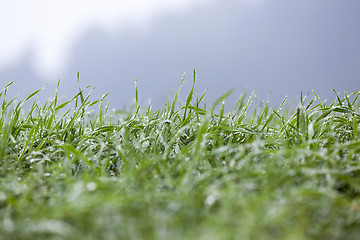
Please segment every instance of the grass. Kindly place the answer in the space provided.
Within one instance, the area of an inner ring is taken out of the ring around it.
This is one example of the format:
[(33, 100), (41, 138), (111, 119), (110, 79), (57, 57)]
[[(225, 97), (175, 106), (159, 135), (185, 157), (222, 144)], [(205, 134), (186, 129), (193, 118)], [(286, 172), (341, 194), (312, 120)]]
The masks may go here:
[(57, 94), (44, 104), (37, 103), (36, 96), (42, 92), (37, 90), (22, 101), (8, 100), (6, 95), (11, 83), (1, 91), (0, 150), (0, 239), (328, 239), (360, 239), (360, 174), (359, 91), (349, 94), (345, 91), (344, 98), (335, 92), (335, 100), (327, 103), (315, 94), (307, 101), (302, 95), (297, 108), (285, 107), (285, 101), (276, 109), (271, 109), (268, 103), (260, 105), (255, 103), (252, 96), (241, 95), (234, 109), (226, 113), (223, 100), (230, 94), (225, 92), (212, 106), (205, 102), (205, 94), (198, 94), (194, 88), (196, 75), (194, 71), (194, 85), (182, 103), (179, 89), (172, 100), (161, 109), (153, 110), (150, 105), (144, 108), (140, 107), (138, 93), (135, 88), (135, 104), (130, 111), (110, 111), (104, 103), (104, 97), (95, 101), (90, 100), (91, 88), (79, 89), (78, 94), (68, 101), (60, 102)]

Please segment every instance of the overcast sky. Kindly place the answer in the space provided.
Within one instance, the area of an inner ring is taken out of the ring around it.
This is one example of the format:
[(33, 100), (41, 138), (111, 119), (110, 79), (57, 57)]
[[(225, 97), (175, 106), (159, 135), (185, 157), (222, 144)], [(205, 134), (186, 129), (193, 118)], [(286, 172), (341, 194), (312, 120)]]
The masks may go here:
[(241, 92), (250, 92), (256, 88), (259, 98), (270, 99), (276, 105), (287, 95), (291, 98), (299, 97), (301, 91), (307, 93), (314, 90), (325, 98), (333, 99), (332, 89), (342, 92), (346, 88), (350, 91), (360, 90), (360, 1), (356, 0), (205, 0), (117, 0), (87, 1), (3, 0), (0, 4), (0, 87), (15, 79), (12, 92), (26, 93), (50, 82), (44, 94), (52, 95), (58, 78), (61, 78), (61, 93), (70, 97), (76, 90), (76, 73), (80, 70), (81, 82), (84, 86), (91, 84), (96, 87), (94, 94), (98, 96), (109, 91), (112, 107), (128, 106), (134, 97), (134, 82), (137, 77), (141, 100), (145, 102), (149, 98), (158, 106), (164, 103), (171, 92), (176, 90), (184, 73), (187, 74), (184, 90), (190, 88), (192, 81), (192, 71), (195, 67), (198, 73), (197, 90), (202, 91), (208, 88), (207, 98), (211, 102), (230, 88), (236, 90), (228, 102), (235, 102)]

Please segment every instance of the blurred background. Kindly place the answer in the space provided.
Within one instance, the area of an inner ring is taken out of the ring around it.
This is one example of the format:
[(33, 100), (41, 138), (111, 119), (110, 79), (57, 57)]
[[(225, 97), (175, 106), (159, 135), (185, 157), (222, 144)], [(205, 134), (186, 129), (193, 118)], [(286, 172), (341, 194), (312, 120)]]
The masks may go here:
[(57, 80), (61, 80), (59, 95), (66, 100), (77, 92), (76, 73), (80, 71), (80, 82), (83, 87), (89, 85), (96, 87), (93, 95), (96, 99), (109, 91), (110, 105), (114, 108), (128, 107), (134, 99), (134, 86), (137, 78), (141, 105), (146, 105), (149, 99), (155, 107), (161, 107), (178, 88), (185, 72), (186, 76), (183, 90), (183, 100), (191, 87), (193, 68), (197, 71), (196, 89), (201, 93), (207, 88), (207, 100), (211, 103), (228, 90), (233, 89), (234, 93), (226, 100), (228, 105), (234, 104), (242, 92), (251, 93), (255, 88), (259, 99), (269, 100), (276, 107), (286, 95), (290, 101), (300, 98), (300, 92), (311, 95), (312, 90), (325, 99), (334, 100), (333, 87), (342, 94), (345, 88), (349, 92), (360, 90), (360, 0), (167, 0), (51, 0), (0, 0), (0, 89), (12, 80), (16, 81), (10, 89), (11, 96), (23, 96), (49, 83), (38, 99), (43, 100), (54, 96)]

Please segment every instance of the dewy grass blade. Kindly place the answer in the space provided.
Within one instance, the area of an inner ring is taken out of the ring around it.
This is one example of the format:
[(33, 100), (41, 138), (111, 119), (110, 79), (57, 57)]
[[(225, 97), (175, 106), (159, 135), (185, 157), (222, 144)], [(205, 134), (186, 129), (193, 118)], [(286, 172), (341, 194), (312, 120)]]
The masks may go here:
[(352, 106), (356, 106), (356, 104), (360, 95), (360, 90), (355, 92), (354, 91), (351, 95), (350, 93), (350, 96), (356, 95), (352, 103), (351, 104)]
[(135, 99), (136, 109), (139, 105), (140, 107), (139, 101), (138, 90), (137, 83), (138, 79), (136, 77), (135, 84)]
[(315, 96), (319, 103), (321, 107), (321, 109), (323, 112), (324, 114), (325, 109), (324, 111), (325, 107), (325, 106), (322, 102), (314, 90), (313, 92), (314, 96)]
[(351, 102), (348, 97), (347, 90), (345, 89), (344, 93), (345, 97), (348, 107), (348, 108), (352, 109), (352, 105)]
[(185, 74), (184, 74), (182, 79), (181, 82), (180, 86), (178, 90), (175, 95), (173, 100), (171, 106), (168, 116), (168, 119), (172, 119), (171, 118), (174, 112), (175, 106), (177, 104), (179, 95), (180, 93), (180, 91), (184, 82), (185, 78)]
[(333, 89), (334, 93), (335, 93), (340, 106), (342, 106), (344, 100), (341, 100), (338, 93), (337, 93), (335, 89)]
[(68, 100), (70, 101), (67, 101), (61, 104), (55, 108), (55, 113), (59, 111), (61, 109), (65, 107), (70, 103), (74, 101), (72, 100)]
[(76, 80), (77, 79), (78, 86), (80, 99), (81, 99), (81, 104), (84, 102), (83, 91), (80, 86), (80, 80), (79, 71), (77, 74)]
[(54, 101), (54, 110), (56, 108), (58, 100), (58, 91), (60, 84), (60, 79), (59, 79), (56, 87)]
[(219, 104), (223, 102), (226, 98), (232, 94), (234, 90), (232, 90), (234, 89), (230, 90), (225, 93), (216, 100), (212, 107), (215, 109)]
[(253, 98), (255, 95), (255, 89), (250, 96), (248, 100), (246, 105), (240, 109), (238, 116), (235, 121), (235, 124), (240, 125), (245, 117), (247, 113), (247, 111), (252, 102)]
[(193, 77), (193, 84), (189, 94), (186, 100), (186, 104), (184, 110), (183, 121), (185, 120), (187, 111), (191, 103), (193, 97), (193, 93), (195, 85), (196, 79), (196, 72), (194, 68)]
[(24, 102), (26, 102), (41, 91), (48, 85), (46, 83), (46, 85), (42, 87), (42, 88), (37, 90), (32, 93), (26, 98)]

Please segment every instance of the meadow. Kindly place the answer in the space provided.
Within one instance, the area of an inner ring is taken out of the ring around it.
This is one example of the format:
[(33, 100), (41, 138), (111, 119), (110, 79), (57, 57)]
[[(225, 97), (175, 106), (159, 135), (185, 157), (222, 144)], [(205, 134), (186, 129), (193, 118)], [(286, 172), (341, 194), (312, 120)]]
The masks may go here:
[(205, 100), (205, 93), (197, 93), (195, 86), (196, 75), (194, 71), (193, 86), (188, 93), (182, 95), (181, 88), (163, 108), (153, 110), (151, 105), (140, 106), (137, 87), (135, 87), (135, 102), (129, 111), (110, 110), (106, 101), (106, 93), (101, 99), (91, 100), (91, 88), (79, 88), (79, 92), (71, 99), (60, 102), (57, 90), (52, 98), (42, 104), (35, 99), (42, 89), (35, 91), (23, 100), (6, 98), (9, 84), (0, 92), (1, 117), (0, 125), (0, 239), (260, 239), (360, 239), (360, 123), (359, 99), (360, 91), (340, 94), (334, 91), (334, 101), (324, 101), (315, 93), (306, 97), (302, 95), (297, 106), (288, 106), (285, 100), (276, 108), (271, 108), (268, 102), (257, 103), (252, 95), (243, 94), (229, 111), (224, 102), (230, 92), (226, 93), (210, 104)]

